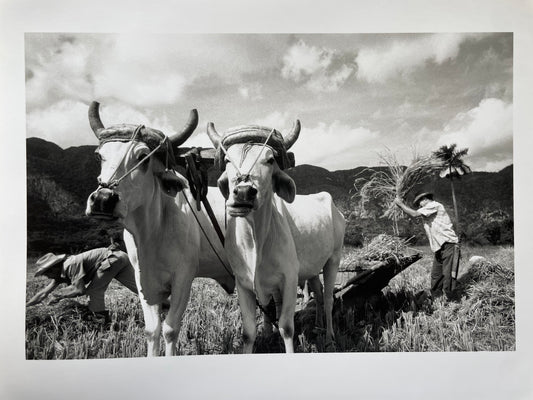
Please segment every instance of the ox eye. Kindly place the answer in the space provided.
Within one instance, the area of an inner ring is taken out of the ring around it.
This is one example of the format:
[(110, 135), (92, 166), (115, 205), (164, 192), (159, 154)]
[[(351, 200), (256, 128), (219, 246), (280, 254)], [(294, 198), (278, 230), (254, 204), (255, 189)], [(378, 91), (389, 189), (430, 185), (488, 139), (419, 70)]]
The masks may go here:
[(149, 153), (148, 149), (144, 148), (139, 148), (141, 149), (137, 149), (134, 153), (135, 158), (139, 161), (140, 161), (148, 155)]
[(272, 158), (267, 159), (266, 162), (267, 164), (272, 165), (273, 165), (273, 164), (275, 160), (276, 159), (272, 157)]
[(96, 152), (95, 153), (95, 157), (98, 162), (101, 162), (102, 161), (102, 157), (100, 153)]

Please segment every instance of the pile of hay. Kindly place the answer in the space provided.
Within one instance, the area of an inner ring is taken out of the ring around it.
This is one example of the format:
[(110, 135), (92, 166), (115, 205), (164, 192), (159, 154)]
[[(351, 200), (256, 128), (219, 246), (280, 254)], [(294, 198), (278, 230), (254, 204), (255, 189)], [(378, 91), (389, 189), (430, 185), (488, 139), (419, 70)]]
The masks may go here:
[(372, 239), (371, 241), (360, 250), (360, 254), (364, 259), (374, 261), (382, 261), (392, 257), (398, 259), (407, 255), (408, 253), (408, 244), (409, 240), (400, 238), (399, 237), (385, 234), (380, 234)]
[(409, 239), (403, 239), (396, 236), (385, 234), (379, 234), (361, 248), (345, 256), (338, 272), (357, 272), (371, 269), (384, 261), (392, 257), (398, 261), (402, 258), (413, 254), (413, 251), (408, 247)]
[(508, 266), (504, 266), (494, 262), (483, 260), (472, 265), (468, 272), (470, 281), (466, 290), (469, 299), (469, 303), (475, 305), (476, 307), (483, 306), (492, 313), (496, 312), (507, 321), (514, 321), (514, 307), (515, 301), (514, 276), (514, 270)]

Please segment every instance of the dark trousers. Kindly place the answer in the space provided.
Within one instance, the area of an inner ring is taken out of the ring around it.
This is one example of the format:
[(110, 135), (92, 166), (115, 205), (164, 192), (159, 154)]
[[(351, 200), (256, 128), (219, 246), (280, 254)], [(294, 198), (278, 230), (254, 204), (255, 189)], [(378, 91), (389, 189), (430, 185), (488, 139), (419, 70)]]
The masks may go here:
[(460, 249), (459, 244), (445, 242), (435, 254), (431, 274), (431, 291), (432, 297), (438, 297), (444, 293), (449, 300), (452, 296), (452, 292), (455, 287), (455, 281), (457, 277), (460, 255)]

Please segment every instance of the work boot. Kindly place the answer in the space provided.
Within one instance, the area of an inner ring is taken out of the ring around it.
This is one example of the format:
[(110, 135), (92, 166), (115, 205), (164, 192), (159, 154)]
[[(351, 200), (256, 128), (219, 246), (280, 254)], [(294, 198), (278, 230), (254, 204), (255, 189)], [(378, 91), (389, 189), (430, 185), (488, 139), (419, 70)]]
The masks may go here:
[(109, 312), (110, 311), (105, 310), (104, 311), (92, 312), (90, 316), (90, 320), (102, 324), (108, 324), (111, 322), (111, 318)]

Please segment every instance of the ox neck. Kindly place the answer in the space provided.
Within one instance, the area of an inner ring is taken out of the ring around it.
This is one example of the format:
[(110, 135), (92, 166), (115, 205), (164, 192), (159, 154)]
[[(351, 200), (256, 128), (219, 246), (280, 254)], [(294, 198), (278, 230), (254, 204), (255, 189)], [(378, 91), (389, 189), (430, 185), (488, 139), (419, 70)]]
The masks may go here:
[(182, 196), (186, 195), (183, 190), (174, 198), (164, 195), (160, 188), (156, 188), (151, 199), (141, 206), (134, 210), (124, 219), (123, 224), (124, 228), (126, 229), (136, 237), (146, 239), (162, 237), (161, 235), (163, 227), (170, 227), (177, 230), (181, 224), (185, 224), (185, 219), (179, 216), (185, 214), (184, 206), (187, 204)]
[(252, 236), (255, 243), (249, 246), (254, 248), (256, 252), (261, 253), (263, 246), (270, 238), (273, 231), (272, 226), (274, 220), (273, 213), (276, 212), (275, 203), (275, 198), (272, 196), (265, 200), (261, 207), (253, 211), (247, 217), (234, 217), (228, 216), (228, 225), (230, 229), (233, 229), (231, 220), (234, 220), (234, 226), (239, 226), (239, 229), (246, 229), (251, 231), (250, 239)]

